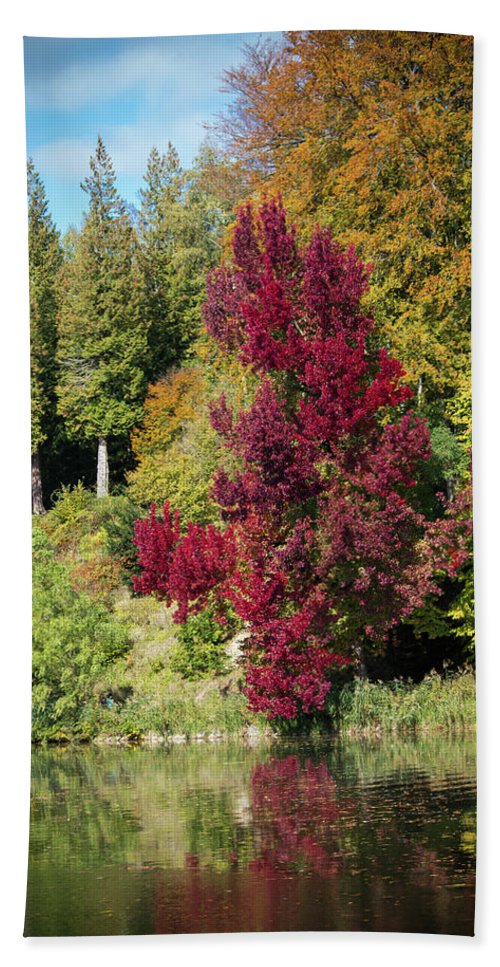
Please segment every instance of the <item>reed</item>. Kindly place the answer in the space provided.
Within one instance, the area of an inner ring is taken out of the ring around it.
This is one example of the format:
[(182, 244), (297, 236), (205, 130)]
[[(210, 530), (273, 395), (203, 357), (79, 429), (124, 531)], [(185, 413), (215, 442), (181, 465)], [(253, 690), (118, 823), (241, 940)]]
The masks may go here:
[(467, 729), (475, 727), (475, 677), (472, 668), (465, 668), (457, 672), (441, 675), (433, 671), (418, 683), (400, 679), (388, 682), (353, 681), (332, 692), (326, 714), (341, 732), (348, 733), (379, 731), (422, 731)]

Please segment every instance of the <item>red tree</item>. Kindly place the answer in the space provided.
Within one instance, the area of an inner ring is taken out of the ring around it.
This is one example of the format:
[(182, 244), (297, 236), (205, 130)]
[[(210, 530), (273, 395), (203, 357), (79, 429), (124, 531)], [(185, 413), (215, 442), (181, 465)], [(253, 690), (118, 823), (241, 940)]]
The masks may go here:
[(137, 524), (135, 539), (144, 573), (136, 582), (137, 590), (157, 593), (178, 604), (178, 620), (216, 600), (222, 617), (228, 602), (251, 631), (246, 653), (246, 690), (251, 708), (287, 718), (323, 707), (334, 666), (348, 661), (367, 644), (383, 643), (391, 628), (438, 590), (434, 577), (439, 571), (454, 575), (466, 556), (466, 524), (431, 525), (412, 507), (411, 494), (417, 465), (431, 455), (427, 424), (406, 407), (412, 391), (402, 382), (403, 368), (383, 350), (373, 350), (373, 321), (363, 310), (362, 300), (370, 272), (357, 258), (353, 249), (343, 252), (327, 231), (318, 228), (305, 251), (300, 252), (279, 200), (263, 204), (255, 218), (250, 205), (240, 211), (233, 238), (233, 261), (209, 276), (204, 314), (207, 330), (226, 352), (234, 352), (260, 376), (259, 388), (250, 409), (234, 414), (223, 397), (211, 409), (211, 421), (238, 462), (239, 469), (230, 476), (219, 469), (212, 486), (226, 529), (189, 525), (184, 537), (166, 505), (162, 524), (154, 516)]

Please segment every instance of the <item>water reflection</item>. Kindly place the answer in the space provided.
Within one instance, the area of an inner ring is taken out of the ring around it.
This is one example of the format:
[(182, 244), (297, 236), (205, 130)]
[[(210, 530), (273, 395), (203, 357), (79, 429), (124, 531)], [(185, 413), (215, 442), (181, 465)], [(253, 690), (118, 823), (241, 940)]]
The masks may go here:
[(283, 759), (273, 756), (267, 763), (256, 766), (252, 776), (252, 813), (260, 834), (259, 854), (249, 865), (250, 869), (271, 875), (283, 872), (315, 872), (324, 876), (335, 875), (340, 868), (341, 857), (339, 820), (346, 818), (348, 813), (345, 802), (341, 810), (337, 797), (337, 786), (324, 762), (316, 764), (308, 757), (302, 764), (298, 755), (290, 755)]
[(32, 806), (26, 934), (50, 935), (278, 930), (389, 930), (471, 934), (473, 929), (475, 834), (474, 742), (471, 737), (420, 740), (348, 741), (317, 745), (299, 743), (250, 749), (236, 743), (212, 748), (197, 746), (168, 750), (38, 750), (33, 753)]

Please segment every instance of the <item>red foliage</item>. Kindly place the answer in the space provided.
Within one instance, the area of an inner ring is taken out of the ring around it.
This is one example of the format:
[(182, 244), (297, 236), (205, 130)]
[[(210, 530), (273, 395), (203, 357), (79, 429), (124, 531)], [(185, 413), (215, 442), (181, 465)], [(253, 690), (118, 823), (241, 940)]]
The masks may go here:
[(213, 587), (219, 587), (226, 577), (233, 572), (236, 564), (235, 548), (230, 529), (223, 533), (212, 525), (205, 527), (190, 523), (186, 534), (181, 537), (178, 513), (172, 515), (167, 501), (164, 506), (162, 520), (157, 520), (155, 504), (152, 504), (149, 519), (135, 522), (134, 540), (139, 552), (139, 562), (143, 570), (141, 575), (133, 577), (134, 588), (138, 593), (153, 594), (171, 604), (177, 602), (178, 608), (174, 616), (177, 621), (184, 622), (189, 612), (195, 613), (203, 607), (208, 593)]
[(174, 618), (179, 621), (185, 621), (190, 611), (193, 613), (199, 611), (205, 603), (207, 594), (214, 588), (219, 588), (234, 571), (236, 564), (236, 551), (231, 531), (222, 532), (210, 524), (205, 527), (190, 523), (185, 536), (178, 544), (173, 553), (169, 589), (171, 599), (177, 601), (179, 606)]
[(305, 868), (329, 876), (338, 872), (342, 863), (339, 832), (343, 821), (352, 811), (352, 803), (344, 800), (339, 804), (337, 786), (324, 763), (316, 764), (309, 759), (302, 763), (297, 755), (290, 755), (283, 759), (272, 758), (267, 762), (256, 766), (252, 775), (252, 811), (261, 836), (259, 855), (249, 864), (252, 871), (273, 875)]
[(133, 577), (134, 589), (138, 592), (145, 594), (153, 593), (160, 598), (170, 600), (169, 586), (172, 558), (174, 550), (180, 539), (180, 529), (179, 516), (177, 510), (172, 517), (168, 502), (164, 504), (162, 521), (157, 519), (155, 503), (151, 504), (149, 519), (143, 520), (136, 520), (134, 527), (134, 542), (138, 549), (138, 561), (142, 569), (142, 575)]
[(378, 642), (431, 593), (437, 593), (436, 572), (455, 573), (467, 554), (467, 525), (459, 513), (431, 525), (413, 508), (410, 498), (417, 465), (431, 454), (427, 423), (402, 407), (412, 393), (401, 381), (404, 369), (384, 351), (369, 349), (373, 323), (360, 304), (370, 274), (352, 251), (342, 252), (325, 230), (317, 230), (305, 252), (299, 251), (279, 200), (263, 204), (256, 220), (249, 205), (241, 209), (233, 239), (233, 266), (217, 269), (209, 279), (204, 315), (208, 330), (224, 349), (236, 352), (262, 379), (250, 409), (234, 414), (223, 397), (211, 409), (211, 420), (240, 466), (231, 477), (222, 469), (214, 476), (213, 493), (228, 529), (189, 525), (184, 537), (167, 507), (161, 524), (152, 511), (149, 521), (137, 523), (136, 540), (144, 572), (135, 589), (177, 601), (179, 621), (206, 604), (208, 594), (223, 607), (228, 601), (251, 630), (246, 656), (246, 691), (252, 708), (288, 718), (322, 708), (330, 686), (331, 668), (346, 662), (359, 641)]

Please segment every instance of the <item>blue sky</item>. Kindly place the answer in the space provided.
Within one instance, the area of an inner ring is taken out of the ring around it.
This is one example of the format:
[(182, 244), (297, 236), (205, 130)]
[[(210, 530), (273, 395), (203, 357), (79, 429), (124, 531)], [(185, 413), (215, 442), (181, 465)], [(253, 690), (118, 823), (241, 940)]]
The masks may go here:
[(153, 145), (164, 151), (170, 139), (178, 151), (183, 165), (190, 166), (206, 134), (203, 124), (210, 121), (229, 104), (230, 95), (221, 91), (223, 71), (242, 62), (244, 45), (268, 37), (279, 40), (280, 34), (253, 34), (249, 33), (179, 37), (100, 39), (25, 38), (25, 73), (27, 150), (44, 182), (53, 219), (62, 232), (72, 225), (79, 226), (87, 202), (79, 184), (88, 172), (88, 162), (100, 133), (113, 160), (120, 192), (129, 202), (136, 203), (149, 152)]

